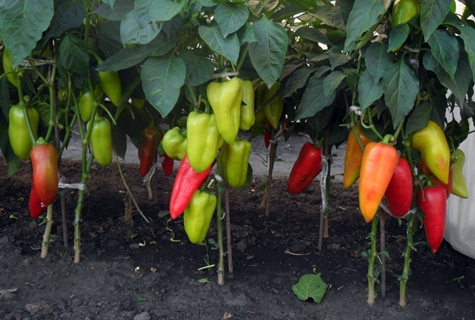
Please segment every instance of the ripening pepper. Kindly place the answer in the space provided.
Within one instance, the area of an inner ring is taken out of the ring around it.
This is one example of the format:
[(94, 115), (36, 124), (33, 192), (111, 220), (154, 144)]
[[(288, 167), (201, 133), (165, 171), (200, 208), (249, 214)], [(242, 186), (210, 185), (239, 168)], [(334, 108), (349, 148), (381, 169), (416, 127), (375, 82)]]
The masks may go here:
[(187, 141), (186, 134), (183, 133), (179, 127), (174, 127), (166, 132), (163, 138), (161, 143), (163, 149), (168, 156), (173, 159), (177, 160), (181, 160), (185, 157), (187, 150)]
[(412, 172), (409, 164), (407, 160), (403, 158), (399, 158), (399, 160), (385, 193), (385, 196), (391, 215), (396, 218), (400, 218), (406, 215), (411, 208), (413, 200), (413, 185)]
[(406, 23), (412, 19), (419, 14), (419, 3), (415, 0), (399, 0), (393, 5), (392, 14), (392, 19), (393, 27), (401, 24)]
[(215, 194), (211, 194), (200, 190), (196, 190), (193, 195), (190, 202), (184, 212), (183, 222), (185, 231), (190, 241), (195, 244), (203, 242), (207, 234), (217, 203), (217, 198)]
[(358, 137), (364, 149), (371, 140), (363, 131), (360, 125), (356, 125), (354, 130), (350, 130), (348, 135), (347, 142), (345, 157), (344, 169), (343, 178), (343, 182), (344, 188), (348, 188), (354, 184), (358, 180), (360, 173), (360, 169), (363, 156), (363, 150), (358, 142), (357, 138), (354, 131), (356, 130)]
[(162, 162), (161, 163), (162, 168), (164, 172), (167, 176), (169, 176), (173, 173), (174, 163), (174, 159), (170, 157), (166, 154), (164, 154), (163, 157), (164, 157)]
[(53, 145), (47, 144), (41, 137), (38, 141), (39, 143), (34, 146), (30, 154), (30, 156), (32, 167), (32, 181), (39, 198), (45, 207), (53, 202), (58, 192), (58, 184), (59, 180), (58, 171), (58, 154), (56, 149)]
[[(113, 152), (111, 127), (110, 123), (108, 119), (98, 115), (97, 114), (92, 125), (90, 136), (90, 141), (93, 155), (96, 160), (100, 165), (105, 166), (109, 166), (112, 162), (112, 154)], [(90, 126), (88, 121), (88, 123), (88, 129)]]
[(195, 191), (199, 189), (208, 176), (212, 168), (213, 164), (210, 165), (208, 169), (198, 174), (191, 166), (186, 154), (181, 162), (173, 185), (169, 206), (170, 215), (172, 219), (175, 219), (182, 214), (190, 202)]
[(209, 103), (215, 116), (218, 130), (225, 142), (232, 145), (234, 142), (240, 127), (240, 119), (242, 95), (242, 87), (241, 82), (236, 76), (230, 80), (225, 82), (211, 82), (207, 87), (207, 95)]
[(138, 151), (138, 155), (140, 162), (140, 173), (143, 178), (147, 173), (148, 173), (154, 162), (156, 158), (158, 145), (162, 138), (163, 134), (158, 128), (152, 127), (147, 127), (142, 130), (140, 147)]
[[(444, 183), (441, 181), (436, 177), (431, 178), (430, 180), (431, 184), (436, 185), (440, 185), (445, 188), (447, 198), (449, 197), (452, 191), (453, 183), (453, 166), (450, 166), (449, 173), (449, 179), (448, 183)], [(430, 177), (435, 175), (429, 170), (429, 169), (422, 158), (419, 161), (419, 168), (423, 174), (424, 174)]]
[(360, 172), (360, 180), (358, 185), (359, 189), (359, 203), (361, 212), (367, 223), (371, 221), (375, 216), (381, 201), (384, 195), (399, 161), (399, 155), (396, 149), (391, 145), (386, 144), (386, 138), (381, 142), (370, 142), (365, 148), (363, 155)]
[(236, 188), (243, 186), (247, 179), (248, 167), (248, 162), (250, 157), (251, 149), (251, 143), (246, 140), (238, 140), (232, 145), (226, 144), (223, 149), (222, 157), (222, 161), (224, 177), (226, 181), (231, 187)]
[(294, 194), (300, 193), (306, 189), (311, 183), (322, 169), (321, 160), (322, 162), (322, 157), (321, 150), (317, 148), (311, 143), (308, 142), (303, 145), (301, 149), (298, 157), (296, 161), (293, 166), (289, 176), (287, 187), (289, 193)]
[(462, 198), (468, 198), (469, 194), (468, 193), (467, 185), (462, 171), (465, 161), (465, 154), (460, 148), (454, 151), (453, 157), (457, 160), (453, 165), (453, 182), (451, 191), (453, 194)]
[(34, 219), (38, 218), (41, 214), (45, 211), (46, 207), (40, 199), (33, 184), (32, 185), (29, 197), (29, 208), (30, 216)]
[(444, 188), (439, 185), (431, 185), (423, 188), (418, 191), (418, 203), (424, 215), (423, 221), (427, 239), (432, 251), (435, 253), (438, 249), (443, 239), (445, 225), (446, 211), (446, 193)]
[(2, 58), (4, 72), (6, 73), (6, 76), (9, 82), (13, 85), (18, 88), (20, 86), (20, 82), (17, 76), (17, 74), (14, 68), (13, 67), (11, 57), (6, 47), (3, 53), (3, 60)]
[(450, 157), (450, 149), (443, 131), (439, 125), (430, 120), (425, 128), (417, 131), (413, 134), (411, 141), (411, 146), (420, 152), (424, 161), (431, 172), (441, 181), (446, 184), (448, 183), (449, 179)]
[[(33, 147), (33, 142), (30, 136), (27, 124), (27, 121), (29, 121), (35, 140), (38, 138), (39, 113), (35, 108), (27, 107), (23, 104), (19, 104), (11, 107), (9, 111), (9, 122), (8, 133), (10, 144), (14, 152), (20, 159), (25, 160), (30, 159), (30, 152)], [(28, 120), (26, 119), (25, 114), (27, 114)]]
[(239, 79), (241, 83), (242, 87), (242, 102), (240, 112), (240, 130), (249, 130), (254, 124), (256, 120), (254, 105), (254, 91), (253, 86), (251, 81)]
[(187, 153), (189, 161), (194, 170), (199, 173), (207, 170), (216, 158), (218, 150), (223, 145), (223, 140), (218, 130), (218, 129), (214, 114), (200, 113), (193, 111), (188, 115), (187, 122)]
[[(282, 115), (283, 111), (283, 102), (282, 98), (280, 94), (279, 94), (267, 104), (263, 108), (266, 119), (271, 123), (273, 128), (277, 130), (279, 126), (279, 121)], [(259, 84), (257, 96), (261, 97), (263, 103), (269, 99), (277, 93), (280, 89), (280, 82), (275, 82), (269, 90), (264, 83)]]

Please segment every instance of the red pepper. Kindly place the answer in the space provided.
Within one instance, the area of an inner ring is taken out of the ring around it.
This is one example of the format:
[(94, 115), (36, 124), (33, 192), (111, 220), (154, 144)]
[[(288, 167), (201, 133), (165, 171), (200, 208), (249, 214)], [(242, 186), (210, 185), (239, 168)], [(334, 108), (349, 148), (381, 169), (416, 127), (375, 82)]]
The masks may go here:
[(57, 158), (58, 156), (56, 148), (52, 145), (40, 142), (31, 150), (30, 156), (33, 174), (32, 175), (32, 180), (39, 198), (43, 203), (44, 207), (45, 207), (53, 202), (58, 192), (58, 181), (59, 183)]
[(172, 219), (176, 218), (182, 214), (190, 202), (195, 191), (199, 189), (208, 176), (214, 164), (211, 164), (211, 166), (203, 172), (197, 173), (191, 166), (186, 154), (181, 162), (175, 179), (171, 195), (169, 211)]
[(421, 158), (419, 162), (419, 167), (422, 173), (426, 174), (428, 176), (433, 176), (435, 177), (430, 180), (431, 184), (443, 186), (446, 192), (447, 199), (449, 197), (452, 191), (453, 181), (453, 166), (449, 166), (449, 178), (448, 183), (443, 183), (441, 180), (434, 176), (434, 175), (427, 166), (423, 159)]
[(411, 169), (407, 160), (401, 157), (393, 174), (386, 190), (385, 195), (391, 215), (397, 218), (404, 217), (411, 208), (413, 197), (413, 185)]
[(47, 208), (43, 204), (38, 195), (34, 186), (34, 184), (32, 184), (32, 185), (29, 198), (29, 208), (30, 216), (34, 219), (38, 218), (45, 210)]
[(163, 170), (166, 175), (169, 176), (173, 173), (174, 161), (174, 159), (170, 157), (166, 154), (163, 155), (164, 158), (161, 164)]
[(148, 127), (142, 130), (142, 138), (141, 143), (138, 154), (140, 162), (140, 173), (143, 178), (147, 173), (148, 173), (154, 162), (156, 158), (158, 145), (163, 137), (163, 133), (157, 128), (152, 127)]
[(426, 234), (427, 240), (434, 254), (438, 249), (442, 242), (444, 233), (446, 213), (446, 192), (443, 186), (437, 185), (432, 185), (422, 188), (424, 189), (418, 191), (418, 203), (424, 215), (423, 221)]
[(315, 146), (307, 141), (302, 147), (298, 157), (290, 173), (287, 188), (288, 186), (288, 192), (292, 194), (296, 194), (300, 193), (308, 187), (317, 175), (321, 172), (322, 168), (321, 164), (322, 158), (321, 150), (314, 147)]

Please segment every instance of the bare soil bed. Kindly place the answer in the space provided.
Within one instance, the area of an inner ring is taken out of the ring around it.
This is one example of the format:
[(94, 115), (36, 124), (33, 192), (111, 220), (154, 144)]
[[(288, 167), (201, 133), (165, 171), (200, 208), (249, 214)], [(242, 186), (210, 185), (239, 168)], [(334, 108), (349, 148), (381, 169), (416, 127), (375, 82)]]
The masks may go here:
[[(19, 172), (7, 180), (6, 165), (2, 160), (0, 170), (0, 319), (9, 319), (250, 319), (475, 319), (475, 261), (457, 252), (445, 241), (437, 253), (433, 254), (425, 242), (423, 228), (416, 233), (417, 251), (413, 253), (411, 273), (408, 285), (408, 306), (399, 307), (399, 284), (397, 277), (401, 274), (404, 259), (402, 255), (405, 245), (405, 221), (399, 227), (397, 219), (387, 220), (387, 286), (385, 298), (379, 293), (375, 303), (372, 307), (367, 304), (367, 260), (360, 254), (368, 249), (370, 225), (366, 224), (358, 210), (357, 189), (344, 190), (340, 182), (332, 182), (329, 238), (324, 239), (322, 252), (318, 250), (319, 213), (321, 201), (318, 183), (300, 195), (289, 195), (286, 190), (286, 180), (281, 178), (274, 180), (271, 199), (271, 214), (268, 218), (261, 206), (263, 177), (256, 177), (250, 187), (230, 192), (234, 274), (225, 273), (226, 283), (221, 286), (217, 284), (216, 267), (201, 269), (209, 264), (217, 264), (218, 252), (211, 244), (207, 247), (189, 243), (180, 218), (172, 222), (166, 212), (174, 176), (166, 177), (161, 171), (153, 179), (154, 200), (149, 200), (136, 164), (123, 164), (122, 169), (133, 194), (150, 223), (146, 222), (129, 204), (116, 164), (106, 169), (95, 165), (84, 204), (81, 223), (82, 251), (80, 263), (73, 263), (73, 222), (77, 196), (76, 191), (66, 190), (66, 201), (69, 247), (64, 247), (59, 197), (55, 205), (55, 221), (48, 256), (42, 260), (39, 250), (45, 226), (30, 218), (27, 207), (31, 180), (29, 163), (23, 163)], [(299, 300), (290, 289), (303, 274), (319, 273), (329, 287), (321, 303)], [(67, 161), (63, 169), (70, 182), (79, 182), (79, 162)], [(213, 222), (208, 236), (216, 240), (216, 228)]]

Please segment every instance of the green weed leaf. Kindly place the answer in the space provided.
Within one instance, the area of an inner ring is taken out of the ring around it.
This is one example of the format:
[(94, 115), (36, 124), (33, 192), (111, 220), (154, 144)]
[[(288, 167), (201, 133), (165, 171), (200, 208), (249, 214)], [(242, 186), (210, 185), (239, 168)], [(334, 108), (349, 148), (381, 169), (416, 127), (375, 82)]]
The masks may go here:
[(321, 273), (316, 274), (307, 274), (302, 276), (297, 283), (292, 286), (292, 289), (295, 295), (301, 300), (307, 300), (311, 297), (316, 303), (320, 303), (323, 298), (325, 293), (327, 289), (327, 285), (321, 278)]

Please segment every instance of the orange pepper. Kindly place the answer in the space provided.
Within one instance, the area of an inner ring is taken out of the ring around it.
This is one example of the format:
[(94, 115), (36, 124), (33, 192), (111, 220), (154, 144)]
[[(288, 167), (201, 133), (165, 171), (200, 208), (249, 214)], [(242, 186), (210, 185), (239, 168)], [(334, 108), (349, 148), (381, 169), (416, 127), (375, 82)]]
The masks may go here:
[[(348, 188), (354, 184), (358, 180), (360, 173), (361, 162), (363, 155), (363, 151), (360, 146), (355, 135), (354, 130), (350, 130), (347, 141), (347, 145), (346, 149), (345, 158), (343, 181), (344, 188)], [(362, 130), (360, 125), (357, 125), (355, 128), (359, 138), (364, 148), (371, 140)]]

